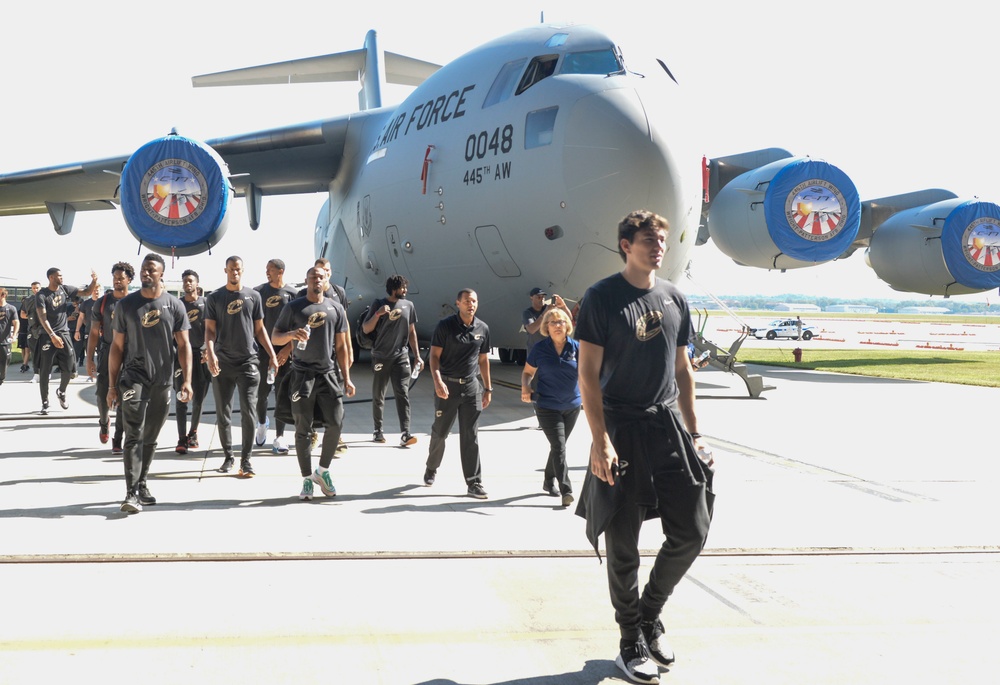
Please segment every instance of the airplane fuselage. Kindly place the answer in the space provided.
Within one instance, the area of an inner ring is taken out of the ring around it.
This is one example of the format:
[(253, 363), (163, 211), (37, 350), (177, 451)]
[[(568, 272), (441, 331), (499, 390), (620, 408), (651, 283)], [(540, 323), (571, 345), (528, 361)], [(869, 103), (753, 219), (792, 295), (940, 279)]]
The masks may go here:
[(657, 131), (670, 128), (669, 112), (654, 108), (648, 89), (675, 85), (659, 73), (660, 79), (644, 78), (623, 70), (612, 40), (592, 29), (537, 27), (476, 49), (439, 70), (397, 107), (368, 111), (351, 119), (344, 166), (330, 187), (330, 201), (317, 220), (316, 251), (331, 260), (335, 280), (349, 289), (352, 321), (383, 291), (386, 278), (395, 272), (406, 276), (420, 316), (419, 334), (426, 340), (440, 317), (452, 313), (457, 289), (470, 286), (480, 295), (480, 316), (491, 325), (492, 343), (499, 347), (521, 347), (520, 312), (529, 305), (527, 293), (534, 285), (576, 301), (593, 282), (622, 268), (616, 244), (617, 223), (629, 210), (650, 209), (667, 217), (672, 227), (668, 258), (661, 275), (676, 281), (684, 268), (695, 231), (685, 230), (700, 204), (697, 185), (698, 159), (686, 157), (681, 168)]

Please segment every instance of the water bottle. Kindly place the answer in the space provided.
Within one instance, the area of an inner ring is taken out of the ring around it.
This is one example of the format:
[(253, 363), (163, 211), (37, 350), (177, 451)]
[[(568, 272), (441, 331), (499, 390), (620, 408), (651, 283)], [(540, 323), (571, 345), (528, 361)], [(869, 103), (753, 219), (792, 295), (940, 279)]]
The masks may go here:
[(414, 367), (410, 375), (411, 380), (416, 381), (419, 375), (423, 368), (423, 364), (418, 357), (414, 362)]
[(269, 366), (267, 374), (267, 385), (274, 385), (275, 378), (276, 374), (276, 369)]
[(310, 335), (310, 330), (308, 327), (304, 327), (307, 335), (307, 339), (303, 341), (304, 340), (299, 340), (296, 346), (298, 350), (305, 350), (308, 343), (308, 339)]

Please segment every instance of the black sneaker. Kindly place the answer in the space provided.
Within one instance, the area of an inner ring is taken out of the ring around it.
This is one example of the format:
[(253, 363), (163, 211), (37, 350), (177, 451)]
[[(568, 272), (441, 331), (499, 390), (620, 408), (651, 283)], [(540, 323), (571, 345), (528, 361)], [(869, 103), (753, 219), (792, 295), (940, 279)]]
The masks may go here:
[(373, 437), (372, 441), (378, 443), (385, 443), (386, 440), (382, 431), (380, 430), (375, 430), (373, 433)]
[(401, 436), (400, 447), (409, 447), (417, 442), (417, 438), (413, 436), (408, 432), (404, 432)]
[(65, 392), (57, 390), (56, 395), (62, 409), (64, 410), (68, 409), (68, 405)]
[(226, 456), (222, 464), (219, 468), (219, 472), (223, 473), (227, 473), (232, 470), (235, 463), (234, 457), (230, 456)]
[(659, 671), (656, 665), (650, 657), (647, 646), (641, 639), (634, 641), (627, 641), (623, 639), (620, 644), (620, 652), (616, 659), (616, 664), (632, 681), (648, 684), (659, 684)]
[(134, 492), (130, 492), (120, 506), (120, 511), (121, 511), (127, 514), (137, 513), (142, 511), (142, 505), (139, 501), (137, 496)]
[(429, 468), (428, 467), (425, 471), (423, 478), (423, 481), (426, 486), (430, 486), (434, 484), (436, 475), (436, 471)]
[(187, 454), (188, 450), (188, 442), (186, 437), (181, 437), (183, 438), (179, 438), (178, 442), (175, 448), (175, 452), (182, 455)]
[(198, 440), (197, 431), (191, 431), (188, 435), (186, 439), (186, 445), (188, 449), (197, 449), (199, 446)]
[(241, 459), (241, 464), (239, 474), (242, 477), (247, 478), (251, 478), (255, 476), (255, 474), (249, 459), (243, 458), (245, 459)]
[(150, 491), (145, 483), (142, 483), (137, 486), (136, 495), (139, 504), (143, 506), (151, 506), (157, 504), (155, 497), (151, 495)]
[(27, 364), (22, 364), (20, 368), (20, 373), (25, 373), (29, 370), (27, 369), (29, 368)]
[(468, 490), (468, 496), (479, 499), (487, 499), (488, 495), (483, 487), (480, 482), (476, 482), (469, 485)]
[(555, 479), (551, 480), (546, 480), (543, 484), (543, 491), (547, 493), (550, 496), (559, 496), (559, 491), (555, 484)]
[(111, 451), (112, 455), (123, 455), (123, 449), (122, 445), (120, 441), (114, 441), (113, 439)]
[(40, 413), (42, 415), (48, 415), (49, 413), (49, 402), (47, 401), (43, 401), (42, 406)]
[(667, 667), (675, 661), (675, 655), (664, 635), (664, 627), (660, 619), (653, 621), (642, 621), (640, 624), (641, 631), (646, 641), (650, 657), (656, 664), (663, 667)]

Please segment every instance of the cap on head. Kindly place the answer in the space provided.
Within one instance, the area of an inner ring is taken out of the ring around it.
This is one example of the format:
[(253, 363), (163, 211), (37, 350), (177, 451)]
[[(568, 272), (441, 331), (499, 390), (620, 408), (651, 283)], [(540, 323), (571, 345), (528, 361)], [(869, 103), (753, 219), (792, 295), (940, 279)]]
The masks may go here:
[(548, 294), (545, 291), (538, 287), (534, 287), (529, 293), (529, 296), (544, 295)]

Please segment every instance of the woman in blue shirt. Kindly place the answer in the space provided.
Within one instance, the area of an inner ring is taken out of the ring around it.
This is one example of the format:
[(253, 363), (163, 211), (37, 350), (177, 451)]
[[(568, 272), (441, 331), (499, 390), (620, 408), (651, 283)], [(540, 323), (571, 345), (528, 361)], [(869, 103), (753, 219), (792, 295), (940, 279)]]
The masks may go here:
[[(544, 473), (543, 490), (553, 496), (562, 496), (562, 506), (567, 507), (574, 501), (566, 456), (566, 443), (578, 418), (582, 403), (579, 388), (577, 367), (579, 344), (570, 336), (574, 328), (569, 317), (562, 309), (551, 309), (543, 315), (539, 330), (545, 338), (533, 346), (528, 354), (521, 378), (522, 402), (535, 402), (537, 419), (550, 444), (550, 451)], [(530, 388), (534, 376), (537, 376), (534, 397)]]

